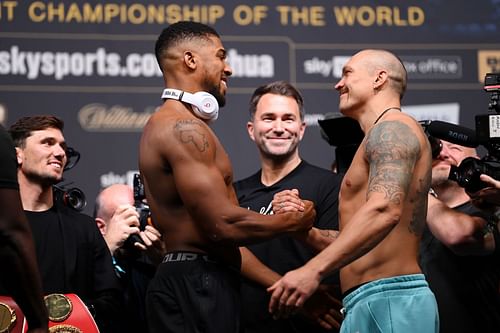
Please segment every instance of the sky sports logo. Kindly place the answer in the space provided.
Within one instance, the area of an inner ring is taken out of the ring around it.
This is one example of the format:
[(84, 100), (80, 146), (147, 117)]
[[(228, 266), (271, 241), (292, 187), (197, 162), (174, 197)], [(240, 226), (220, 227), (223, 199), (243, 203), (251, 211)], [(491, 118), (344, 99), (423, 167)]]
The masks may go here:
[[(462, 77), (462, 59), (458, 56), (427, 56), (400, 56), (407, 70), (409, 78), (416, 79), (454, 79)], [(324, 77), (332, 77), (338, 79), (342, 78), (342, 71), (343, 67), (349, 60), (351, 56), (334, 56), (328, 59), (322, 59), (318, 57), (313, 57), (304, 61), (303, 66), (305, 74), (315, 74)]]
[[(59, 81), (69, 77), (97, 77), (140, 78), (162, 77), (155, 55), (151, 53), (130, 53), (125, 55), (115, 52), (111, 52), (102, 47), (87, 52), (39, 51), (24, 50), (17, 45), (13, 45), (8, 49), (0, 50), (0, 76), (20, 76), (32, 81), (42, 78), (52, 78)], [(275, 76), (275, 61), (273, 56), (269, 54), (243, 54), (234, 49), (229, 49), (227, 62), (233, 69), (233, 76), (243, 78), (270, 78)]]
[(91, 52), (63, 52), (41, 51), (25, 51), (20, 49), (17, 45), (12, 45), (9, 50), (0, 51), (0, 75), (8, 75), (23, 76), (30, 80), (36, 80), (41, 76), (52, 77), (56, 80), (61, 80), (69, 76), (76, 77), (106, 76), (113, 77), (162, 77), (154, 54), (144, 54), (132, 53), (127, 55), (124, 60), (119, 53), (112, 52), (107, 52), (106, 49), (101, 47)]

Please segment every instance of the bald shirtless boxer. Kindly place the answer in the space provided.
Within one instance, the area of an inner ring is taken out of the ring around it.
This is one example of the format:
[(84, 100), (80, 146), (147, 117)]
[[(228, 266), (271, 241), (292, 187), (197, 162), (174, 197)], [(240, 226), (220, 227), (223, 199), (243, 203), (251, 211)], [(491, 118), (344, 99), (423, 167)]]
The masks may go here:
[(340, 94), (339, 108), (343, 114), (358, 121), (365, 135), (343, 180), (339, 202), (340, 234), (321, 252), (302, 267), (287, 274), (268, 290), (272, 293), (270, 309), (279, 316), (297, 310), (314, 291), (323, 277), (340, 268), (340, 275), (345, 317), (340, 332), (437, 332), (439, 324), (436, 301), (422, 274), (417, 260), (419, 244), (426, 219), (427, 199), (431, 178), (431, 156), (429, 143), (420, 125), (411, 117), (401, 112), (400, 101), (405, 91), (407, 75), (404, 66), (394, 54), (384, 50), (363, 50), (352, 57), (344, 67), (342, 77), (335, 87)]

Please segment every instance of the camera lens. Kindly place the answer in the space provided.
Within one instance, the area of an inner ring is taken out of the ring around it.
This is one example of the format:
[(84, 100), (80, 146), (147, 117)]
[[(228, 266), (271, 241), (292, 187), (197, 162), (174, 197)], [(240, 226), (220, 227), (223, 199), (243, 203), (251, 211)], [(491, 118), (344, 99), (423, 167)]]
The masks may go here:
[(70, 207), (74, 209), (79, 211), (83, 210), (86, 206), (87, 202), (86, 203), (86, 198), (84, 194), (80, 189), (76, 188), (72, 188), (65, 192), (64, 199), (65, 204)]

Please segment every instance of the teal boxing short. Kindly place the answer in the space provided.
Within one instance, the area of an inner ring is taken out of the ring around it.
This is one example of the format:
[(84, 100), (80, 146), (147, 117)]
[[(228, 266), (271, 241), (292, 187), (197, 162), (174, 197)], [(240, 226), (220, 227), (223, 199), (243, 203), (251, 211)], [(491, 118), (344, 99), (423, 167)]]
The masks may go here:
[(343, 303), (344, 320), (341, 327), (341, 333), (374, 333), (381, 332), (428, 333), (439, 332), (439, 318), (436, 300), (425, 279), (423, 274), (414, 274), (376, 280), (362, 285), (345, 296)]

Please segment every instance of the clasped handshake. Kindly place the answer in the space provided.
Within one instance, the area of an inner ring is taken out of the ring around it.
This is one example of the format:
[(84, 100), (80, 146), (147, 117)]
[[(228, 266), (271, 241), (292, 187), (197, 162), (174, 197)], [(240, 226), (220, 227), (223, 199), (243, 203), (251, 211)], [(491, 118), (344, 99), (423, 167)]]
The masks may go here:
[[(271, 296), (269, 310), (275, 319), (282, 318), (286, 318), (298, 314), (307, 318), (327, 330), (338, 329), (342, 320), (342, 316), (340, 312), (343, 304), (333, 295), (340, 295), (339, 285), (331, 285), (315, 284), (314, 281), (308, 281), (315, 285), (311, 286), (309, 295), (304, 299), (295, 297), (294, 289), (288, 290), (283, 287), (287, 285), (286, 278), (293, 274), (298, 274), (297, 270), (288, 273), (285, 277), (275, 282), (272, 286), (267, 289)], [(312, 239), (311, 233), (319, 230), (313, 227), (316, 216), (313, 202), (306, 200), (302, 200), (297, 189), (280, 191), (273, 196), (272, 207), (274, 214), (280, 214), (300, 212), (297, 224), (297, 230), (291, 235), (296, 239), (308, 245), (308, 239)]]

